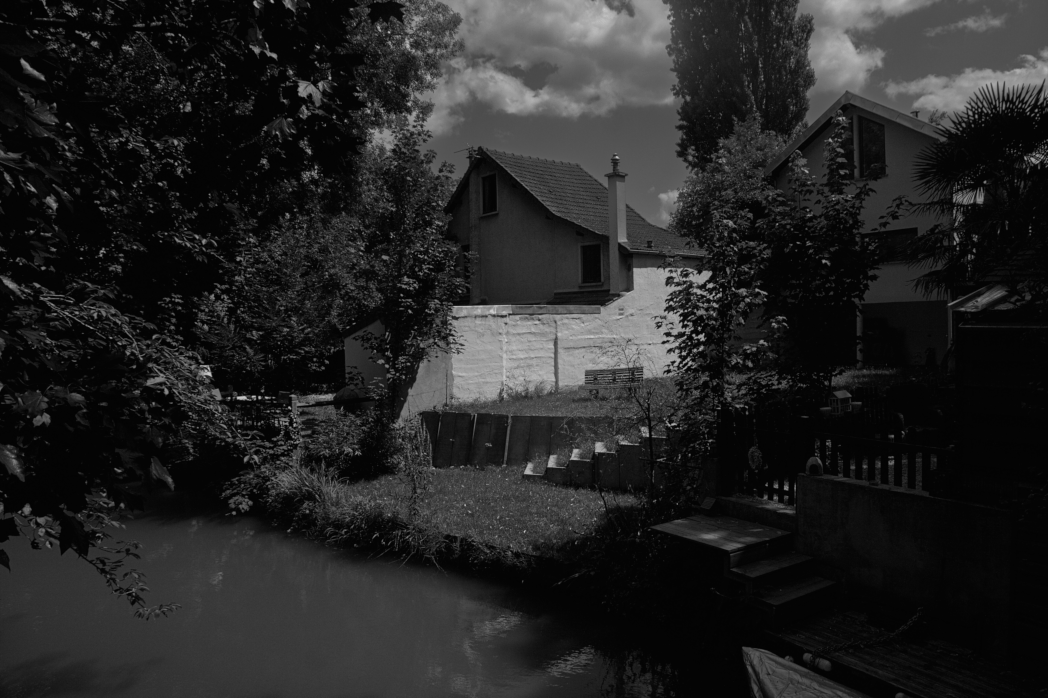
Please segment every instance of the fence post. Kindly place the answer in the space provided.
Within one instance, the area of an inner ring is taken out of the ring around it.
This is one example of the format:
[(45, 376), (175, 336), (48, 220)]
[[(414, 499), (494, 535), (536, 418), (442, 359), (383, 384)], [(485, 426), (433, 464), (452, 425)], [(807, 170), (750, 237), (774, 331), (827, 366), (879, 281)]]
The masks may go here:
[(717, 494), (721, 496), (733, 496), (736, 492), (737, 463), (735, 457), (735, 438), (734, 421), (730, 412), (727, 408), (722, 408), (718, 416), (718, 423), (716, 435), (717, 457)]

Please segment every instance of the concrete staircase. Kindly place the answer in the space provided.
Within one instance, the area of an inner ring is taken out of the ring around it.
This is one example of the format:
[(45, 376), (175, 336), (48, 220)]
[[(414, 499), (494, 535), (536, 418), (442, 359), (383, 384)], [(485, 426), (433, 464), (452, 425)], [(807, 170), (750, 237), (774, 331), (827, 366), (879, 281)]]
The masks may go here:
[(657, 525), (651, 528), (685, 540), (698, 546), (698, 550), (720, 569), (725, 591), (736, 594), (746, 603), (757, 609), (772, 627), (790, 622), (826, 608), (835, 597), (836, 583), (814, 573), (814, 560), (793, 550), (793, 533), (781, 529), (732, 517), (700, 514)]

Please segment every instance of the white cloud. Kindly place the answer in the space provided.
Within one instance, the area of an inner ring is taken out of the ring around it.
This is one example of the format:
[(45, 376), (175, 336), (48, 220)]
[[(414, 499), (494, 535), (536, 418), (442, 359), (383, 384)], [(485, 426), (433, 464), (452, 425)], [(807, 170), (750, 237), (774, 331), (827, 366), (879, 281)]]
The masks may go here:
[(824, 25), (851, 30), (862, 30), (873, 29), (888, 19), (900, 17), (938, 2), (940, 0), (801, 0), (800, 11), (814, 14), (816, 26)]
[(1004, 26), (1008, 15), (992, 16), (988, 9), (983, 14), (969, 17), (950, 24), (930, 28), (925, 31), (925, 35), (930, 37), (945, 33), (964, 30), (979, 33)]
[(857, 45), (854, 39), (848, 33), (837, 28), (820, 27), (815, 30), (809, 55), (817, 76), (816, 91), (837, 93), (847, 90), (857, 91), (865, 85), (871, 73), (882, 66), (885, 53), (882, 49)]
[(908, 82), (888, 82), (885, 87), (886, 93), (893, 98), (899, 95), (912, 95), (918, 97), (913, 103), (913, 109), (937, 109), (950, 112), (962, 109), (968, 98), (983, 85), (1001, 83), (1008, 85), (1039, 84), (1048, 79), (1048, 48), (1044, 48), (1036, 55), (1023, 55), (1019, 57), (1020, 66), (1011, 70), (997, 70), (968, 68), (958, 75), (946, 76), (931, 75)]
[(679, 193), (678, 189), (668, 191), (658, 194), (659, 204), (659, 211), (657, 215), (657, 220), (661, 225), (666, 225), (670, 222), (672, 215), (676, 209)]
[[(672, 105), (673, 66), (665, 48), (669, 41), (668, 11), (661, 0), (634, 0), (632, 14), (610, 10), (607, 3), (597, 0), (445, 0), (464, 19), (459, 33), (465, 44), (464, 54), (450, 62), (445, 78), (430, 97), (436, 105), (428, 126), (436, 133), (445, 133), (460, 122), (459, 107), (475, 100), (499, 111), (520, 115), (545, 114), (574, 118), (583, 115), (603, 115), (622, 105)], [(528, 80), (522, 73), (541, 65), (556, 67), (540, 84)]]
[(885, 54), (881, 48), (862, 45), (856, 34), (875, 28), (889, 19), (899, 17), (935, 3), (940, 0), (800, 0), (800, 11), (813, 14), (816, 28), (812, 38), (809, 56), (818, 78), (814, 91), (836, 93), (846, 90), (858, 91), (865, 86), (871, 73), (882, 66)]

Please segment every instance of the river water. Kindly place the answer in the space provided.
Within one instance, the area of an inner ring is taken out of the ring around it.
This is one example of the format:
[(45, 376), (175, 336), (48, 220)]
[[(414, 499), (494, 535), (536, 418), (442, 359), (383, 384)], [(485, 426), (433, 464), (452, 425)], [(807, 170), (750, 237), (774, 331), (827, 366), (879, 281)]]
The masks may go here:
[(53, 551), (31, 551), (25, 541), (8, 541), (13, 571), (0, 570), (0, 697), (21, 698), (40, 696), (173, 696), (330, 697), (457, 696), (639, 696), (673, 694), (631, 660), (613, 659), (599, 648), (613, 630), (594, 618), (577, 616), (510, 587), (431, 568), (375, 559), (333, 550), (276, 529), (257, 519), (236, 517), (192, 507), (187, 500), (171, 497), (149, 515), (138, 515), (118, 537), (140, 541), (142, 558), (135, 566), (148, 574), (149, 603), (176, 602), (183, 606), (173, 616), (146, 622), (132, 617), (128, 604), (108, 594), (96, 572), (86, 564)]

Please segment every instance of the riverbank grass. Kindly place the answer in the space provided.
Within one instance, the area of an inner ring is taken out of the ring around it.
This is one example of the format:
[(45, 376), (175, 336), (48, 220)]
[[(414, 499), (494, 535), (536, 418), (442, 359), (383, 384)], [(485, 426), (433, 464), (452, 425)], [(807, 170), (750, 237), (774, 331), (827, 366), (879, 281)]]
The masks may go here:
[(334, 474), (298, 465), (272, 473), (267, 482), (267, 509), (288, 512), (297, 528), (306, 528), (326, 538), (336, 531), (343, 537), (369, 530), (395, 530), (408, 524), (429, 536), (462, 538), (485, 547), (511, 552), (555, 557), (574, 541), (594, 534), (606, 522), (608, 513), (640, 506), (640, 498), (630, 494), (608, 493), (558, 487), (546, 483), (524, 481), (517, 467), (459, 468), (431, 470), (428, 485), (419, 497), (419, 512), (415, 522), (410, 522), (411, 480), (402, 474), (352, 482), (338, 479)]

